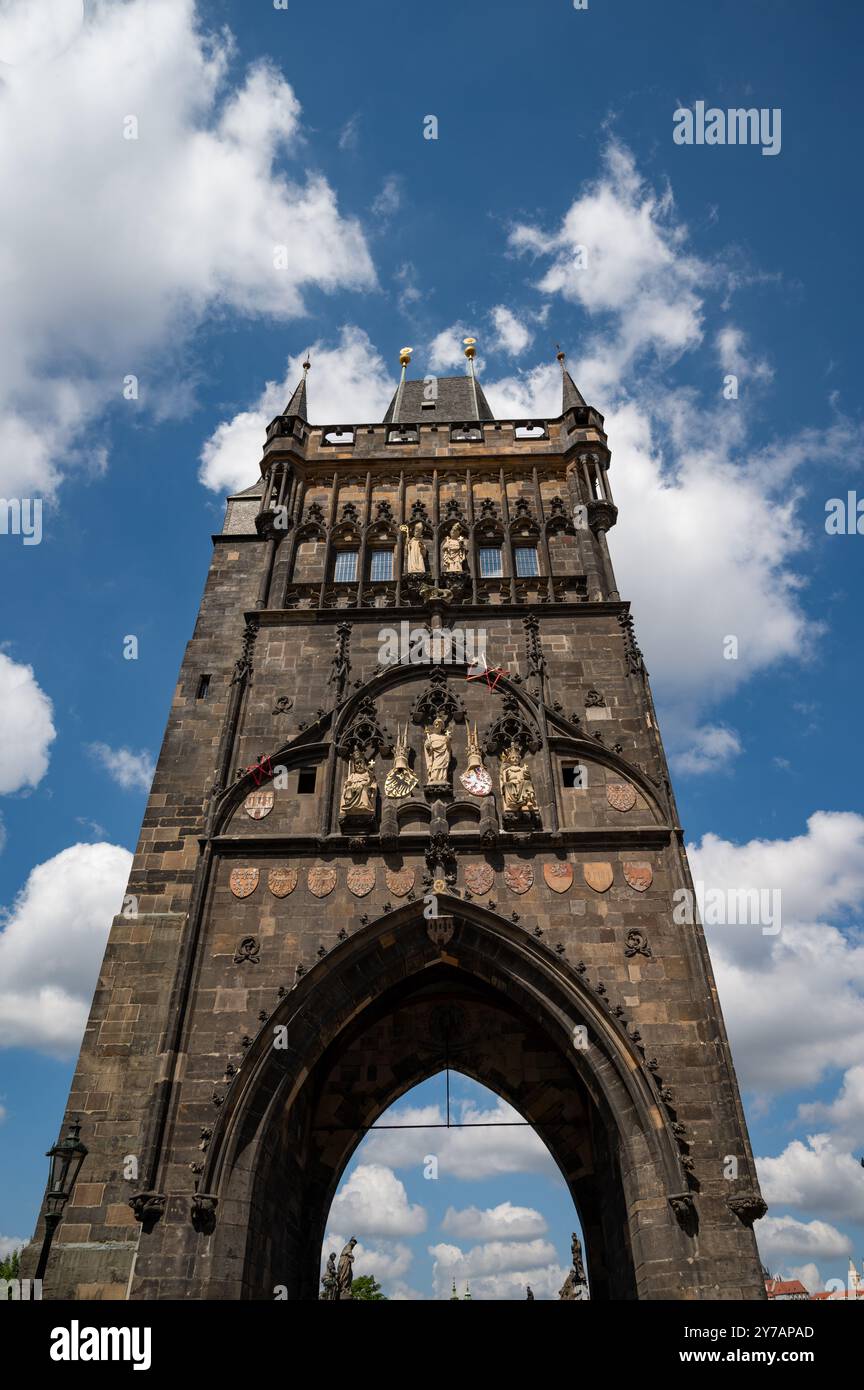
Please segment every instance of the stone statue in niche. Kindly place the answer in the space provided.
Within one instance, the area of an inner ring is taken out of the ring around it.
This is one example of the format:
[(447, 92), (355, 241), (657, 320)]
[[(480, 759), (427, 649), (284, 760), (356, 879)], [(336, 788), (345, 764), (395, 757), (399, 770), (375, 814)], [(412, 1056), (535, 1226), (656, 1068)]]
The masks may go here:
[(427, 569), (427, 552), (428, 548), (424, 538), (422, 523), (416, 522), (410, 532), (407, 524), (399, 527), (406, 536), (403, 565), (403, 574), (424, 574)]
[(441, 565), (442, 573), (464, 572), (466, 565), (468, 552), (466, 542), (462, 536), (459, 524), (454, 523), (449, 533), (445, 538), (441, 546)]
[(426, 785), (436, 787), (449, 786), (449, 767), (451, 756), (451, 736), (446, 720), (439, 715), (430, 726), (424, 728), (425, 735), (424, 750), (426, 765)]
[(511, 744), (501, 755), (499, 784), (504, 810), (515, 814), (539, 811), (537, 800), (530, 772), (515, 744)]
[(349, 759), (349, 771), (343, 786), (340, 804), (340, 819), (358, 819), (369, 820), (374, 819), (376, 807), (377, 785), (374, 774), (374, 761), (368, 761), (360, 752), (354, 752)]

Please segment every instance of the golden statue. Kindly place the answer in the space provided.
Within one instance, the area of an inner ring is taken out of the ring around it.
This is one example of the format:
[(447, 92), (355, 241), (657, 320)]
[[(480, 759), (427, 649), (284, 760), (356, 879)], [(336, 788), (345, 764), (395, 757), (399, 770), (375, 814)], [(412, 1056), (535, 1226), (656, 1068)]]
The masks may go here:
[(449, 767), (451, 755), (451, 736), (445, 719), (439, 715), (430, 726), (426, 726), (424, 730), (425, 734), (424, 751), (426, 763), (426, 783), (430, 786), (442, 786), (449, 785)]
[(504, 810), (515, 813), (538, 811), (538, 804), (530, 772), (515, 744), (511, 744), (501, 755), (500, 764), (500, 789)]
[(340, 806), (340, 817), (374, 819), (376, 807), (377, 785), (374, 774), (374, 762), (355, 752), (349, 759), (349, 771), (343, 785)]
[(463, 572), (468, 554), (467, 546), (458, 524), (454, 523), (448, 535), (444, 540), (441, 546), (442, 573)]
[(403, 574), (425, 573), (427, 568), (427, 546), (424, 539), (423, 526), (421, 522), (416, 522), (409, 534), (409, 527), (404, 524), (400, 526), (400, 530), (407, 538), (404, 549)]
[(418, 784), (418, 778), (409, 766), (408, 755), (408, 727), (406, 723), (404, 735), (397, 725), (397, 737), (394, 756), (394, 766), (387, 775), (384, 785), (385, 796), (392, 800), (401, 799), (411, 795)]

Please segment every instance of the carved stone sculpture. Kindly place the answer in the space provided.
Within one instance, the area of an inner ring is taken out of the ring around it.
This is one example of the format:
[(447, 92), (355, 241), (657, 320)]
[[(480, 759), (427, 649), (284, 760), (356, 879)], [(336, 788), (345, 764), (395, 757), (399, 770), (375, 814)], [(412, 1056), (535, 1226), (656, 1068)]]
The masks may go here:
[(459, 526), (454, 523), (449, 533), (445, 538), (441, 546), (441, 568), (443, 573), (463, 572), (465, 568), (468, 554), (466, 542), (462, 536)]
[(559, 1299), (571, 1301), (585, 1301), (589, 1296), (580, 1240), (574, 1232), (571, 1239), (571, 1248), (572, 1266), (559, 1293)]
[(511, 813), (537, 812), (539, 808), (530, 772), (523, 760), (516, 745), (512, 744), (501, 754), (500, 767), (500, 789), (504, 810)]
[(352, 1297), (351, 1289), (353, 1281), (353, 1267), (354, 1259), (353, 1250), (358, 1241), (353, 1236), (342, 1250), (339, 1261), (337, 1273), (337, 1299), (348, 1299)]
[(427, 569), (427, 552), (428, 548), (424, 539), (422, 523), (416, 522), (409, 534), (407, 525), (401, 528), (408, 536), (405, 545), (403, 567), (403, 574), (424, 574)]
[(343, 786), (340, 807), (340, 819), (365, 820), (374, 820), (376, 805), (377, 785), (374, 775), (374, 763), (356, 752), (349, 758), (349, 772)]
[(426, 764), (426, 784), (434, 787), (449, 786), (449, 767), (451, 756), (451, 736), (448, 726), (441, 716), (434, 720), (432, 725), (425, 727), (424, 751)]
[(331, 1252), (328, 1258), (325, 1272), (321, 1280), (323, 1287), (321, 1298), (326, 1301), (333, 1301), (337, 1300), (338, 1283), (335, 1252)]

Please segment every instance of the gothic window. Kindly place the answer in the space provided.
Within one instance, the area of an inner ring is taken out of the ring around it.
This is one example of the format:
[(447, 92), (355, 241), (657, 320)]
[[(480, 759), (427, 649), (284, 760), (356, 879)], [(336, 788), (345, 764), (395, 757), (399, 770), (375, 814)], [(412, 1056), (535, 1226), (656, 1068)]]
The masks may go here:
[(357, 578), (358, 551), (354, 549), (345, 549), (337, 552), (335, 559), (333, 578), (335, 582), (355, 582)]
[(208, 698), (211, 678), (209, 674), (202, 674), (199, 679), (196, 695), (196, 699), (201, 700), (205, 700)]
[(519, 545), (515, 547), (516, 577), (533, 577), (539, 575), (538, 555), (536, 546)]
[(299, 770), (297, 792), (302, 795), (314, 794), (316, 785), (317, 770), (314, 766), (310, 768), (302, 768)]
[(481, 546), (479, 550), (480, 566), (480, 573), (482, 578), (497, 578), (503, 576), (501, 546)]
[(370, 564), (370, 580), (374, 582), (393, 580), (393, 550), (390, 548), (372, 549)]

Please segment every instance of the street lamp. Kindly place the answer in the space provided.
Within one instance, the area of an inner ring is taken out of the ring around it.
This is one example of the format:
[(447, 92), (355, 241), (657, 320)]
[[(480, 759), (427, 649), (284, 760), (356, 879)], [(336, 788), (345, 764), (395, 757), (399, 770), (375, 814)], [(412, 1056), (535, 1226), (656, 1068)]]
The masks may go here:
[(46, 1269), (51, 1246), (55, 1232), (62, 1218), (65, 1206), (77, 1180), (82, 1164), (89, 1151), (80, 1140), (80, 1121), (72, 1120), (67, 1135), (49, 1150), (46, 1155), (50, 1159), (48, 1185), (46, 1195), (45, 1232), (35, 1278), (43, 1280)]

